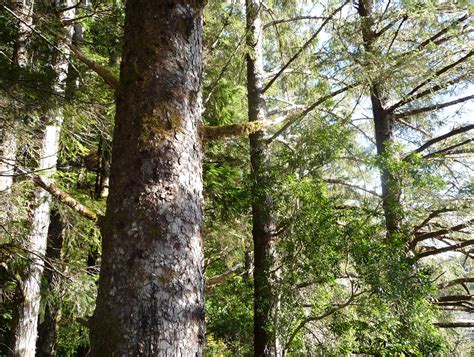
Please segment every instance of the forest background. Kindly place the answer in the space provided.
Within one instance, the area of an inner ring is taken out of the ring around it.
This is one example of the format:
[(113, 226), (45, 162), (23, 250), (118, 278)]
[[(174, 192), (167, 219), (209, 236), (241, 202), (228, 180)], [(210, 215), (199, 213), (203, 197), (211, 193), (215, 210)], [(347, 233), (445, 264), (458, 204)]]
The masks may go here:
[[(472, 220), (472, 82), (473, 76), (472, 7), (467, 1), (269, 1), (209, 1), (204, 8), (202, 107), (204, 244), (205, 304), (205, 355), (300, 355), (304, 354), (433, 355), (468, 355), (472, 349)], [(36, 355), (85, 355), (89, 349), (89, 319), (94, 313), (101, 260), (101, 218), (106, 212), (112, 150), (116, 94), (124, 43), (125, 4), (120, 1), (0, 1), (1, 176), (0, 287), (0, 355), (36, 346)], [(132, 178), (135, 173), (132, 167), (122, 175)]]

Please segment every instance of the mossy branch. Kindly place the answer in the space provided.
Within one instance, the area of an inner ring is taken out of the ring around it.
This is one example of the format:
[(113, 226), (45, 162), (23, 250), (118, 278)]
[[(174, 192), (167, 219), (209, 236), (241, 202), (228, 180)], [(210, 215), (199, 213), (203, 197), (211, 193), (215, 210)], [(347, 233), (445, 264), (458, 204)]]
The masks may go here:
[(95, 72), (108, 84), (116, 91), (118, 90), (119, 86), (119, 79), (109, 70), (103, 66), (96, 62), (90, 59), (73, 44), (65, 39), (66, 43), (71, 50), (76, 56), (79, 60)]
[(271, 122), (267, 121), (253, 121), (240, 124), (232, 124), (220, 126), (205, 126), (203, 129), (203, 139), (209, 141), (218, 139), (238, 137), (251, 134), (261, 130), (271, 125)]
[(49, 193), (57, 200), (61, 203), (71, 208), (77, 212), (84, 217), (94, 222), (98, 223), (100, 217), (91, 209), (85, 206), (69, 194), (61, 190), (55, 183), (44, 177), (29, 171), (21, 167), (17, 166), (17, 170), (22, 174), (32, 179), (35, 184), (43, 189)]

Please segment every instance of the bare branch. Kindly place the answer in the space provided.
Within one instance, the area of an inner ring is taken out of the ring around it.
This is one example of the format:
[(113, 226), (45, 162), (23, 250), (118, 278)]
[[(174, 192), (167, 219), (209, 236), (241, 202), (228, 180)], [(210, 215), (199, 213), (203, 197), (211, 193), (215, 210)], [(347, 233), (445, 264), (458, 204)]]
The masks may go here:
[(435, 144), (451, 137), (471, 130), (474, 129), (474, 124), (470, 124), (470, 125), (463, 126), (453, 130), (447, 133), (434, 138), (428, 141), (424, 144), (409, 154), (402, 160), (407, 161), (414, 155), (414, 154), (423, 152), (425, 150)]
[(419, 44), (416, 49), (419, 50), (434, 42), (438, 39), (443, 35), (459, 24), (463, 22), (469, 18), (469, 14), (465, 14), (465, 15), (458, 19), (454, 21), (449, 25), (431, 37)]
[(397, 119), (415, 115), (426, 112), (438, 110), (444, 108), (461, 103), (474, 99), (474, 95), (470, 95), (470, 96), (463, 97), (456, 100), (444, 103), (435, 104), (430, 106), (419, 108), (413, 110), (400, 113), (396, 113), (395, 116)]
[(381, 198), (382, 196), (376, 192), (357, 185), (346, 182), (342, 180), (336, 179), (324, 179), (322, 180), (328, 183), (343, 185), (349, 187), (369, 193), (377, 197)]
[(280, 19), (271, 21), (263, 25), (263, 29), (266, 29), (273, 26), (284, 23), (299, 21), (304, 20), (314, 20), (312, 19), (319, 20), (323, 20), (327, 19), (327, 17), (317, 16), (295, 16), (295, 17), (284, 19)]
[(462, 321), (442, 322), (437, 322), (432, 325), (434, 325), (440, 328), (470, 328), (474, 327), (474, 321), (469, 321), (465, 320), (467, 321)]
[(443, 235), (448, 234), (454, 232), (458, 232), (464, 229), (469, 227), (474, 223), (474, 219), (471, 219), (471, 220), (455, 226), (431, 232), (415, 234), (415, 237), (410, 244), (413, 247), (420, 242), (429, 239), (439, 237)]
[(474, 277), (466, 277), (464, 278), (460, 278), (441, 283), (436, 286), (441, 289), (442, 289), (456, 285), (461, 285), (467, 283), (474, 283)]
[(206, 289), (209, 289), (216, 285), (223, 283), (226, 280), (233, 275), (243, 267), (243, 263), (239, 263), (234, 266), (227, 271), (221, 274), (210, 277), (206, 279)]
[(463, 242), (452, 245), (446, 247), (434, 249), (423, 252), (416, 255), (416, 259), (420, 259), (426, 257), (443, 253), (457, 250), (474, 244), (474, 240), (470, 240)]
[(448, 147), (431, 153), (423, 156), (423, 159), (428, 159), (434, 157), (439, 156), (443, 154), (459, 153), (459, 149), (458, 151), (451, 151), (454, 149), (464, 145), (468, 144), (473, 141), (473, 139), (469, 139), (467, 140), (462, 142)]

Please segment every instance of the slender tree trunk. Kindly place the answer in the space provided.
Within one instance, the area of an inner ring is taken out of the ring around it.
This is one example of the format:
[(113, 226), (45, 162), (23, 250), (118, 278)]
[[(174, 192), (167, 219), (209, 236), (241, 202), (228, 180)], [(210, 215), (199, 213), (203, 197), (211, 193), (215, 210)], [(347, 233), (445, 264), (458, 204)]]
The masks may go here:
[[(2, 209), (0, 218), (4, 219), (9, 209), (9, 197), (13, 181), (16, 160), (17, 144), (16, 134), (18, 127), (17, 117), (14, 120), (8, 123), (4, 123), (2, 130), (2, 140), (0, 149), (1, 153), (0, 166), (0, 192), (5, 198), (5, 204), (3, 205), (6, 209)], [(11, 3), (12, 8), (21, 20), (18, 21), (16, 39), (13, 54), (13, 61), (14, 65), (20, 68), (25, 68), (28, 64), (27, 43), (31, 32), (31, 28), (33, 24), (33, 16), (32, 18), (34, 0), (12, 0)]]
[[(251, 153), (252, 187), (252, 232), (254, 247), (254, 356), (261, 356), (277, 355), (279, 350), (276, 336), (277, 306), (276, 295), (273, 290), (273, 276), (272, 269), (275, 264), (275, 229), (274, 206), (271, 191), (271, 178), (269, 172), (269, 159), (270, 151), (264, 140), (264, 131), (257, 131), (249, 136)], [(265, 120), (266, 116), (265, 102), (261, 92), (263, 88), (263, 72), (262, 27), (260, 18), (261, 4), (260, 0), (246, 0), (247, 44), (248, 52), (246, 56), (247, 66), (248, 113), (250, 121)]]
[(201, 356), (204, 338), (204, 305), (203, 262), (201, 228), (202, 224), (202, 149), (199, 134), (201, 123), (202, 26), (203, 1), (166, 0), (160, 1), (145, 1), (129, 0), (126, 7), (125, 36), (113, 145), (110, 185), (106, 215), (103, 226), (103, 253), (96, 310), (91, 323), (91, 356)]
[[(390, 168), (389, 162), (396, 159), (391, 151), (394, 141), (394, 116), (386, 108), (382, 85), (375, 79), (370, 87), (370, 94), (374, 124), (377, 154), (382, 157), (382, 161), (380, 169), (380, 173), (385, 221), (387, 234), (387, 238), (391, 237), (395, 234), (399, 233), (401, 228), (402, 210), (400, 199), (401, 193), (401, 189), (395, 174)], [(377, 51), (375, 46), (376, 34), (373, 28), (374, 24), (373, 13), (373, 0), (360, 0), (358, 6), (358, 11), (362, 21), (362, 33), (365, 51), (373, 55), (380, 55)]]
[[(37, 189), (34, 194), (31, 215), (31, 230), (23, 245), (27, 253), (29, 265), (18, 288), (22, 291), (23, 300), (15, 308), (12, 326), (12, 340), (10, 356), (34, 356), (37, 337), (37, 329), (40, 300), (40, 290), (44, 264), (43, 258), (46, 252), (48, 227), (50, 222), (50, 194), (41, 189)], [(40, 161), (38, 169), (43, 171), (44, 175), (50, 175), (56, 167), (60, 131), (63, 115), (61, 108), (56, 108), (45, 115), (46, 123), (40, 153)], [(54, 87), (54, 91), (59, 94), (63, 94), (68, 65), (67, 59), (62, 55), (58, 55), (54, 67), (57, 78)], [(61, 20), (68, 20), (74, 17), (74, 8), (61, 12)], [(73, 4), (73, 0), (67, 0), (59, 4), (65, 7), (69, 7)], [(59, 44), (64, 55), (68, 53), (68, 46)], [(68, 28), (68, 36), (72, 36), (72, 29)]]
[[(38, 339), (36, 347), (36, 357), (42, 357), (57, 356), (57, 348), (58, 323), (60, 318), (60, 307), (53, 301), (47, 301), (45, 308), (44, 319), (39, 326), (38, 331)], [(61, 253), (63, 242), (63, 237), (65, 225), (60, 213), (56, 210), (51, 210), (51, 217), (48, 232), (48, 244), (46, 254), (46, 259), (50, 264), (59, 261), (61, 257)], [(52, 292), (57, 287), (59, 276), (51, 269), (47, 269), (44, 273), (44, 282)]]

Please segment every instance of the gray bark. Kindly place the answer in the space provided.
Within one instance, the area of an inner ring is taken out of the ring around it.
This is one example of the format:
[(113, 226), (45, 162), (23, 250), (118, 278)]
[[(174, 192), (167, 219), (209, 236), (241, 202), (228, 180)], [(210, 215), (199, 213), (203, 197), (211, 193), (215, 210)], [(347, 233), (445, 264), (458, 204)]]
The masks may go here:
[[(251, 152), (252, 188), (252, 231), (254, 250), (254, 356), (261, 356), (278, 355), (280, 349), (276, 331), (278, 327), (278, 299), (273, 288), (275, 277), (272, 271), (276, 261), (275, 240), (275, 234), (276, 229), (270, 172), (270, 150), (264, 139), (263, 129), (249, 135)], [(264, 73), (263, 67), (262, 26), (260, 16), (262, 5), (260, 0), (246, 0), (246, 25), (247, 37), (246, 41), (248, 50), (246, 57), (247, 69), (248, 113), (249, 121), (266, 121), (266, 111), (265, 102), (262, 94)]]
[(91, 322), (91, 356), (201, 356), (204, 337), (204, 299), (203, 262), (201, 228), (202, 223), (202, 150), (199, 132), (201, 124), (202, 20), (203, 1), (146, 1), (128, 0), (126, 10), (125, 37), (113, 143), (110, 188), (103, 228), (103, 253), (96, 310)]
[[(28, 253), (29, 265), (22, 278), (19, 288), (22, 292), (23, 300), (15, 307), (12, 328), (12, 340), (10, 356), (34, 356), (37, 337), (37, 329), (40, 300), (40, 293), (41, 281), (44, 268), (44, 257), (46, 252), (48, 227), (50, 222), (50, 209), (51, 195), (39, 187), (34, 194), (31, 215), (31, 230), (22, 245)], [(46, 126), (44, 131), (40, 153), (40, 160), (38, 169), (42, 171), (45, 176), (51, 175), (56, 167), (60, 131), (63, 115), (61, 108), (57, 108), (46, 114)], [(58, 55), (54, 67), (57, 78), (54, 87), (56, 93), (63, 94), (65, 81), (67, 76), (68, 62), (64, 56)], [(73, 19), (75, 10), (73, 9), (61, 12), (62, 20)], [(73, 0), (65, 0), (60, 6), (69, 7), (73, 4)], [(59, 45), (63, 53), (68, 54), (68, 46)], [(72, 37), (72, 28), (68, 27), (68, 37)]]

